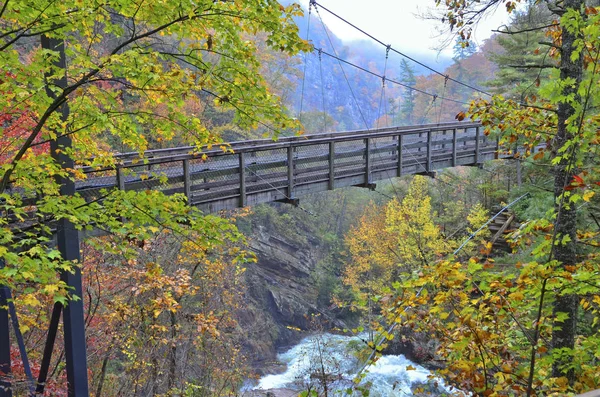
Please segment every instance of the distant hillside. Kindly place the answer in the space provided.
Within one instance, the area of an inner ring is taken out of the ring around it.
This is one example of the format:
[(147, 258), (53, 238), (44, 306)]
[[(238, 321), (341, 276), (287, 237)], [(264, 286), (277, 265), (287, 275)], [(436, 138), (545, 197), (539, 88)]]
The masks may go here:
[[(320, 58), (316, 50), (315, 53), (298, 56), (295, 67), (298, 72), (295, 76), (288, 76), (295, 88), (285, 95), (285, 100), (291, 112), (298, 115), (301, 108), (303, 113), (301, 118), (310, 132), (372, 128), (385, 125), (402, 123), (402, 119), (394, 115), (401, 106), (403, 94), (406, 89), (388, 81), (382, 98), (382, 80), (365, 72), (323, 54)], [(345, 43), (322, 24), (320, 20), (313, 15), (311, 19), (308, 38), (315, 48), (331, 54), (337, 54), (340, 58), (380, 75), (385, 74), (388, 79), (401, 81), (400, 63), (404, 57), (390, 51), (386, 67), (386, 51), (384, 47), (372, 41), (364, 40)], [(489, 72), (493, 69), (487, 58), (480, 53), (475, 53), (477, 61), (461, 60), (467, 66), (477, 65), (478, 72), (472, 74), (464, 67), (458, 67), (454, 59), (438, 58), (438, 53), (432, 51), (428, 54), (407, 54), (425, 64), (450, 75), (455, 78), (459, 77), (474, 85), (482, 86), (481, 82), (492, 77)], [(415, 117), (410, 120), (421, 122), (432, 122), (453, 120), (455, 114), (462, 109), (461, 105), (431, 101), (432, 97), (416, 93), (415, 103), (419, 106), (415, 110)], [(417, 87), (433, 94), (467, 101), (471, 93), (452, 87), (445, 87), (443, 78), (416, 64), (408, 61), (417, 77)], [(296, 20), (301, 32), (301, 37), (307, 38), (307, 15)], [(327, 123), (321, 112), (327, 113), (333, 120)]]

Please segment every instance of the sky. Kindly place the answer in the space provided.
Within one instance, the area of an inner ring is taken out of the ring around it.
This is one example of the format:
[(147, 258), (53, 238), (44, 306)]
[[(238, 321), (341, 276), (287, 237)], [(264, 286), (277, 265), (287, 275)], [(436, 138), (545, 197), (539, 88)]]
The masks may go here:
[[(390, 44), (396, 49), (415, 56), (436, 54), (441, 43), (448, 39), (448, 33), (440, 35), (440, 29), (444, 27), (440, 22), (424, 19), (419, 15), (425, 15), (431, 10), (435, 11), (435, 0), (317, 0), (318, 3), (384, 42)], [(324, 10), (320, 10), (319, 13), (329, 28), (347, 44), (357, 40), (369, 39), (361, 33), (333, 16)], [(475, 43), (479, 45), (492, 34), (492, 30), (508, 22), (509, 18), (505, 10), (500, 8), (492, 15), (481, 21), (474, 35)], [(442, 56), (451, 57), (453, 40), (442, 52)], [(300, 0), (303, 7), (308, 10), (308, 0)]]

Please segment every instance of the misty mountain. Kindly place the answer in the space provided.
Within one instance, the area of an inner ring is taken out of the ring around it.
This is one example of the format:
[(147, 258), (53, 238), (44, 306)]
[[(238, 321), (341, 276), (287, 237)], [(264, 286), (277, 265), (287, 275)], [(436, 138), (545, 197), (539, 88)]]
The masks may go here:
[[(301, 108), (303, 113), (325, 112), (332, 116), (336, 123), (334, 130), (345, 130), (371, 128), (377, 127), (377, 119), (384, 116), (388, 111), (386, 107), (390, 99), (397, 98), (401, 95), (403, 88), (387, 80), (384, 93), (382, 89), (382, 79), (336, 59), (326, 54), (331, 54), (376, 74), (385, 75), (387, 79), (399, 81), (402, 56), (390, 51), (386, 59), (386, 48), (370, 39), (357, 41), (345, 42), (324, 25), (318, 17), (313, 14), (308, 27), (308, 12), (304, 17), (296, 19), (301, 37), (306, 38), (315, 46), (314, 53), (299, 55), (300, 78), (292, 78), (296, 84), (296, 89), (287, 99), (289, 108), (298, 115)], [(425, 64), (442, 71), (453, 63), (452, 59), (432, 51), (426, 54), (406, 54)], [(414, 69), (416, 75), (429, 75), (431, 71), (413, 62), (409, 62)], [(326, 126), (322, 129), (332, 129)]]

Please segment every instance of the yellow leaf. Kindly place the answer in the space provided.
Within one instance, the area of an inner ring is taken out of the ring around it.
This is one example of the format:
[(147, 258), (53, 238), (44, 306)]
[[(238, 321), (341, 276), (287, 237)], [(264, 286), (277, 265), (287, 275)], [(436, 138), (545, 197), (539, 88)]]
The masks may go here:
[(514, 292), (516, 293), (512, 293), (509, 295), (509, 299), (518, 301), (522, 301), (524, 298), (524, 296), (522, 292)]
[(587, 190), (583, 195), (583, 200), (587, 202), (589, 202), (591, 198), (595, 195), (595, 192), (590, 190)]

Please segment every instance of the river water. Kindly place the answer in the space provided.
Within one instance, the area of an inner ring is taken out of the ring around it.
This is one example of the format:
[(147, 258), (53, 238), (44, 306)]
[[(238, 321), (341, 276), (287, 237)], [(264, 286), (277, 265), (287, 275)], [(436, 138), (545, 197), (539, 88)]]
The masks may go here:
[(358, 351), (364, 347), (366, 343), (361, 339), (367, 335), (351, 336), (324, 334), (305, 338), (297, 345), (277, 357), (288, 366), (284, 373), (264, 376), (255, 385), (248, 387), (254, 390), (265, 390), (286, 389), (295, 391), (316, 390), (320, 396), (326, 383), (329, 396), (342, 396), (350, 388), (355, 389), (347, 396), (362, 396), (362, 392), (355, 390), (362, 387), (369, 390), (369, 397), (414, 396), (413, 392), (416, 388), (421, 387), (420, 396), (464, 396), (464, 394), (450, 388), (425, 368), (410, 361), (402, 355), (384, 355), (374, 364), (367, 367), (364, 378), (353, 388), (355, 376), (364, 363), (364, 358), (361, 360), (356, 357)]

